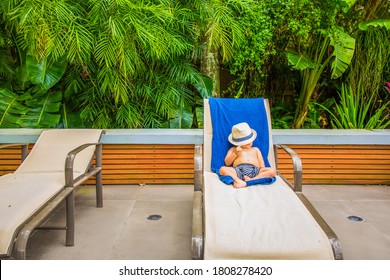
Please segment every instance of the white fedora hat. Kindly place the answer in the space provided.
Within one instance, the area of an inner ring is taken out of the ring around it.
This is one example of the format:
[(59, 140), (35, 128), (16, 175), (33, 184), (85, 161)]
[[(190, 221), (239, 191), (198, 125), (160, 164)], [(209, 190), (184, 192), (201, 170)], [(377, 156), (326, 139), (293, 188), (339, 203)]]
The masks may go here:
[(232, 132), (229, 136), (228, 138), (229, 142), (236, 146), (240, 146), (245, 145), (252, 142), (256, 139), (257, 135), (256, 131), (250, 128), (248, 124), (245, 122), (234, 125), (232, 128)]

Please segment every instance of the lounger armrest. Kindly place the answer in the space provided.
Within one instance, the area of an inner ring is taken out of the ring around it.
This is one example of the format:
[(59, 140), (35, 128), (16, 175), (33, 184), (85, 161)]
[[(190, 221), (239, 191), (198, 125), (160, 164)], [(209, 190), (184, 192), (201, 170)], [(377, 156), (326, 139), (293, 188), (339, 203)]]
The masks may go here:
[(74, 161), (78, 153), (91, 146), (95, 145), (96, 147), (95, 156), (96, 154), (96, 166), (97, 168), (101, 168), (102, 164), (101, 154), (102, 148), (102, 143), (88, 143), (80, 146), (69, 152), (67, 155), (65, 163), (65, 182), (67, 187), (73, 187), (74, 178), (73, 177), (73, 171)]
[(294, 183), (293, 187), (295, 192), (302, 192), (302, 163), (301, 159), (297, 153), (292, 149), (289, 147), (285, 145), (280, 144), (276, 146), (282, 149), (288, 154), (291, 156), (293, 162), (294, 172)]
[(0, 145), (0, 149), (11, 147), (17, 146), (21, 146), (21, 149), (22, 153), (21, 155), (22, 159), (21, 157), (22, 163), (27, 156), (28, 154), (28, 145), (30, 144), (26, 143), (22, 143), (24, 144), (2, 144)]

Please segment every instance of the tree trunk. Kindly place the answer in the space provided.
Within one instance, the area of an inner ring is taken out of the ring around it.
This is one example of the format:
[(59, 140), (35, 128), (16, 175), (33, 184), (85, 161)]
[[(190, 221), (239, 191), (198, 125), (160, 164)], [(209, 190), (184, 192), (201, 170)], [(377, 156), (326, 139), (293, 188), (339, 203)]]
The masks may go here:
[(201, 71), (202, 74), (211, 78), (213, 82), (213, 91), (212, 96), (215, 97), (220, 97), (220, 67), (219, 63), (218, 50), (213, 47), (209, 48), (209, 37), (206, 37), (206, 41), (205, 43), (206, 47), (202, 50)]

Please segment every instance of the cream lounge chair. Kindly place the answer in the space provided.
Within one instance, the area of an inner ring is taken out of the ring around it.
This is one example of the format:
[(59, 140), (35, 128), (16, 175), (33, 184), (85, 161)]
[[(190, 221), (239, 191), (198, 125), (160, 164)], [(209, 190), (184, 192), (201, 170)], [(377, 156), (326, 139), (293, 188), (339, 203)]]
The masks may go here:
[[(96, 176), (96, 191), (97, 207), (103, 207), (101, 167), (101, 157), (102, 147), (99, 141), (103, 130), (91, 129), (55, 129), (43, 131), (31, 151), (14, 173), (0, 176), (0, 258), (8, 258), (25, 259), (27, 242), (32, 232), (44, 225), (55, 209), (62, 205), (61, 201), (66, 201), (66, 226), (61, 229), (66, 229), (66, 246), (74, 246), (74, 199), (75, 189), (92, 176)], [(95, 154), (95, 165), (91, 164)], [(2, 145), (5, 147), (10, 145)]]
[[(241, 189), (235, 189), (230, 185), (223, 183), (217, 175), (211, 171), (213, 138), (216, 132), (220, 129), (219, 124), (224, 122), (223, 117), (213, 127), (210, 109), (210, 100), (204, 100), (204, 130), (203, 163), (202, 168), (202, 146), (197, 146), (195, 152), (195, 185), (193, 219), (192, 259), (342, 259), (341, 247), (335, 234), (305, 197), (302, 192), (302, 173), (300, 157), (285, 145), (280, 145), (292, 158), (294, 166), (294, 185), (290, 184), (281, 174), (277, 174), (275, 182), (268, 184), (260, 184)], [(264, 115), (259, 115), (254, 111), (248, 110), (242, 103), (244, 99), (230, 100), (220, 100), (224, 111), (223, 116), (232, 116), (243, 119), (235, 123), (243, 121), (247, 118), (252, 122), (265, 121), (266, 125), (264, 131), (257, 131), (258, 137), (269, 140), (268, 154), (267, 158), (270, 166), (277, 169), (276, 152), (277, 148), (273, 146), (268, 100), (258, 98), (245, 100), (249, 102), (257, 102), (259, 106), (264, 106)]]

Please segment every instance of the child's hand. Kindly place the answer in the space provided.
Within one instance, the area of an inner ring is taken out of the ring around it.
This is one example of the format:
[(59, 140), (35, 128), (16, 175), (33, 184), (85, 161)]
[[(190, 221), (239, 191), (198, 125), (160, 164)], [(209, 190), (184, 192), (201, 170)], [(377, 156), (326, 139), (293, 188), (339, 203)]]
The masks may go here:
[(242, 150), (243, 149), (239, 146), (238, 145), (235, 149), (236, 154), (239, 154)]

